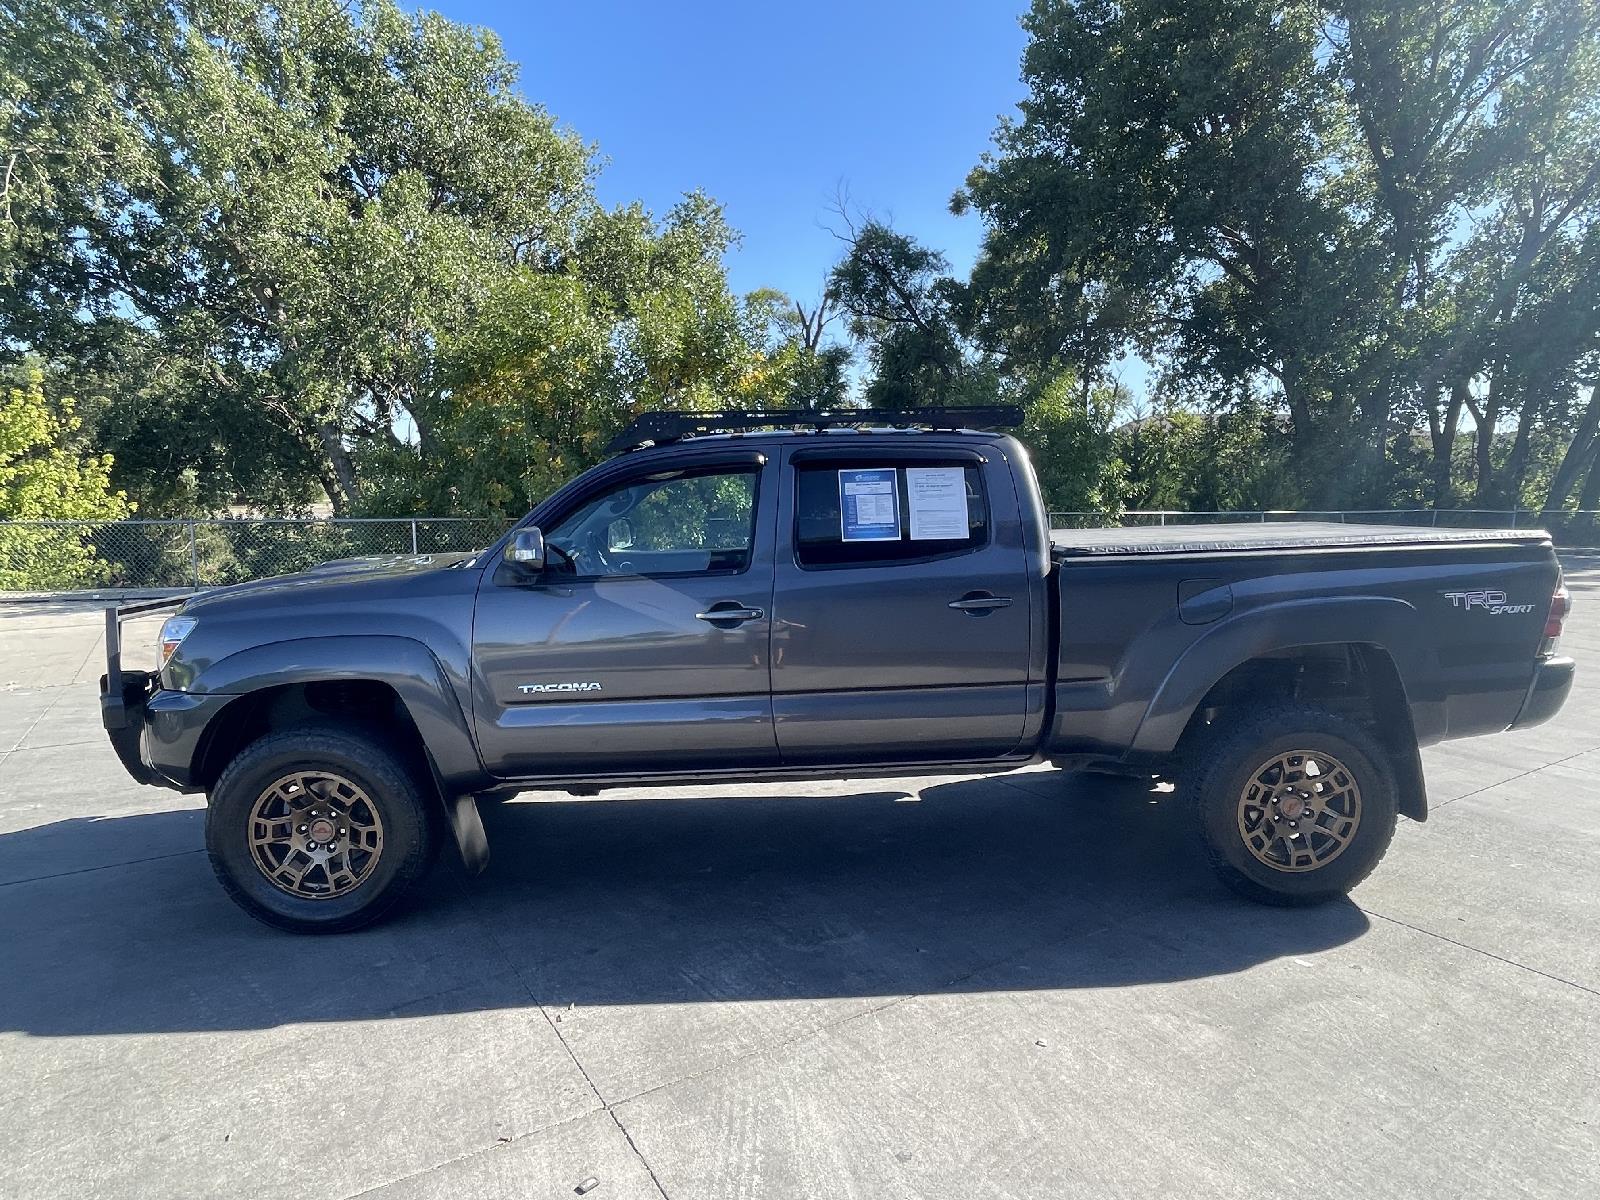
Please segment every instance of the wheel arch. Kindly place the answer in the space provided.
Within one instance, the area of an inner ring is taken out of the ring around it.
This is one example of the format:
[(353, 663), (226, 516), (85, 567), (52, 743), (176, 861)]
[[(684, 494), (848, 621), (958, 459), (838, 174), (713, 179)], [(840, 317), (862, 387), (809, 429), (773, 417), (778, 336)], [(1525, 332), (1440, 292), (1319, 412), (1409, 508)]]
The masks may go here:
[[(1416, 609), (1398, 598), (1318, 599), (1285, 603), (1247, 612), (1213, 628), (1176, 661), (1149, 704), (1131, 746), (1135, 755), (1160, 757), (1177, 753), (1194, 740), (1219, 698), (1245, 693), (1245, 683), (1274, 694), (1326, 702), (1330, 679), (1325, 665), (1345, 661), (1354, 675), (1339, 682), (1345, 702), (1359, 708), (1386, 749), (1399, 791), (1400, 812), (1418, 821), (1427, 819), (1427, 801), (1417, 724), (1420, 683), (1426, 676), (1420, 658), (1425, 641), (1416, 634)], [(1307, 672), (1307, 664), (1319, 664), (1319, 671)]]
[(486, 852), (471, 796), (488, 785), (467, 719), (444, 668), (425, 644), (393, 635), (301, 639), (255, 647), (203, 666), (190, 691), (232, 697), (210, 720), (198, 738), (190, 769), (193, 785), (208, 790), (236, 751), (265, 732), (320, 720), (343, 721), (399, 733), (440, 801), (441, 811), (469, 864), (481, 865)]

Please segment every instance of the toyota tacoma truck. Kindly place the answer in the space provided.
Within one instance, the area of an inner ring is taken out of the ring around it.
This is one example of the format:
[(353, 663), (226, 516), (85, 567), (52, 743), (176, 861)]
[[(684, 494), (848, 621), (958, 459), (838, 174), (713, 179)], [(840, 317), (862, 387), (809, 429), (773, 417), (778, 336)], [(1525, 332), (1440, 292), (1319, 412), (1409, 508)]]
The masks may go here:
[(1419, 746), (1544, 722), (1567, 698), (1575, 665), (1556, 651), (1568, 598), (1548, 534), (1298, 522), (1051, 531), (1027, 450), (1009, 434), (1015, 410), (647, 413), (616, 440), (614, 456), (563, 486), (481, 553), (352, 560), (190, 596), (161, 627), (156, 671), (122, 667), (120, 625), (138, 606), (109, 610), (101, 709), (117, 754), (136, 781), (207, 795), (206, 848), (222, 887), (255, 918), (294, 931), (344, 931), (377, 919), (426, 871), (437, 845), (452, 840), (471, 870), (488, 858), (478, 804), (536, 788), (592, 794), (604, 787), (1001, 771), (1033, 764), (1174, 778), (1188, 797), (1203, 850), (1226, 884), (1256, 901), (1299, 906), (1341, 896), (1369, 874), (1388, 848), (1399, 816), (1425, 820), (1427, 803)]

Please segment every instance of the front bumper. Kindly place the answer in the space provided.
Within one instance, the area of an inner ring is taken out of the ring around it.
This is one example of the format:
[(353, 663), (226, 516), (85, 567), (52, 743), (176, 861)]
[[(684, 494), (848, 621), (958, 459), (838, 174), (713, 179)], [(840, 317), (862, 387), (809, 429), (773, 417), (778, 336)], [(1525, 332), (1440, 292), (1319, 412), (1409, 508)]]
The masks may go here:
[[(158, 672), (122, 669), (120, 623), (128, 616), (182, 605), (186, 597), (106, 609), (106, 643), (107, 671), (100, 679), (101, 718), (118, 759), (135, 782), (183, 789), (187, 786), (194, 745), (203, 723), (163, 714), (176, 708), (179, 714), (196, 706), (185, 693), (162, 692)], [(151, 752), (157, 749), (173, 751), (157, 755)]]
[(159, 776), (144, 760), (142, 749), (143, 734), (146, 726), (148, 701), (158, 688), (158, 680), (152, 671), (122, 671), (114, 682), (110, 673), (101, 676), (100, 684), (102, 721), (117, 757), (132, 778), (140, 784), (171, 784)]
[(122, 672), (121, 695), (111, 690), (109, 678), (101, 677), (102, 719), (116, 755), (134, 781), (189, 792), (203, 790), (194, 773), (201, 756), (201, 742), (211, 721), (236, 696), (211, 694), (199, 695), (161, 689), (154, 672)]
[(1558, 712), (1568, 697), (1574, 681), (1575, 663), (1571, 657), (1559, 656), (1542, 660), (1538, 663), (1533, 680), (1519, 712), (1509, 728), (1516, 729), (1531, 727), (1547, 721)]

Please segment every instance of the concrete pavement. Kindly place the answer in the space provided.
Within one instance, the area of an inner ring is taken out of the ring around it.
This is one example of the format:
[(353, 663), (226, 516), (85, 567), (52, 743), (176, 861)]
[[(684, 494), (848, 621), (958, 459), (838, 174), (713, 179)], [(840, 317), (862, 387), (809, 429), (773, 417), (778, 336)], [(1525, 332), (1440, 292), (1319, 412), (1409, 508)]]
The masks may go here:
[(0, 606), (0, 1196), (561, 1197), (595, 1177), (589, 1197), (1094, 1196), (1577, 1196), (1600, 1190), (1600, 559), (1568, 562), (1576, 606), (1563, 646), (1581, 660), (1578, 692), (1549, 726), (1426, 751), (1434, 814), (1425, 826), (1403, 821), (1390, 857), (1349, 902), (1303, 913), (1256, 909), (1219, 890), (1198, 859), (1164, 789), (1032, 770), (999, 777), (612, 793), (598, 801), (530, 796), (487, 813), (494, 863), (469, 880), (446, 857), (411, 903), (380, 928), (340, 938), (293, 938), (256, 925), (223, 897), (201, 851), (201, 804), (127, 781), (99, 730), (93, 681), (102, 668), (98, 612), (70, 603)]

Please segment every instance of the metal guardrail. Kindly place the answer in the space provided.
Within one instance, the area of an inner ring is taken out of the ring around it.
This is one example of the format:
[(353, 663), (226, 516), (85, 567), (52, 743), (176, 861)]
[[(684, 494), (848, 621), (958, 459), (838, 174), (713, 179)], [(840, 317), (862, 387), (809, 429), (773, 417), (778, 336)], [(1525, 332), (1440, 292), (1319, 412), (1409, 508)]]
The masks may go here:
[(0, 521), (0, 591), (48, 591), (102, 588), (200, 588), (293, 572), (335, 559), (373, 555), (429, 554), (478, 549), (497, 540), (510, 523), (498, 518), (417, 517), (413, 518), (253, 518), (87, 521)]

